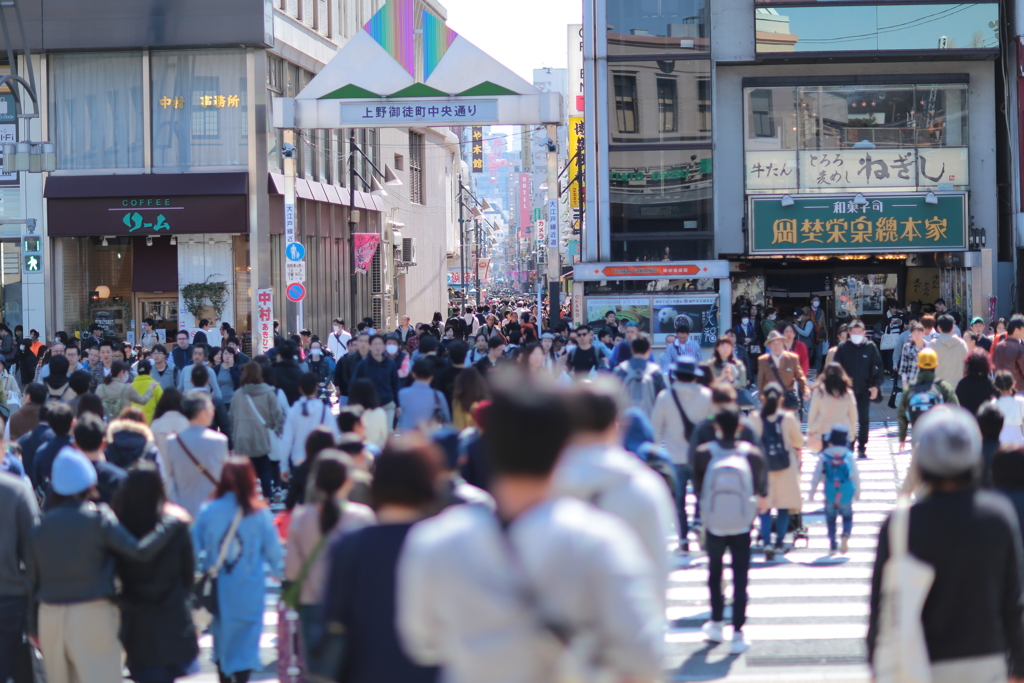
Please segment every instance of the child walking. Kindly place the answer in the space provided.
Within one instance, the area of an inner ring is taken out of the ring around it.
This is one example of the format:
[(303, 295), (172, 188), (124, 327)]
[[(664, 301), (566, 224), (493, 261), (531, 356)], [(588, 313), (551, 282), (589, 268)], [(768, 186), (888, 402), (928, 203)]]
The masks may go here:
[(859, 474), (855, 457), (849, 446), (849, 428), (844, 425), (835, 425), (827, 437), (825, 447), (821, 453), (813, 476), (808, 501), (812, 500), (820, 482), (824, 480), (825, 509), (826, 523), (831, 552), (836, 552), (836, 517), (842, 514), (843, 528), (839, 550), (842, 554), (847, 554), (849, 538), (852, 530), (852, 503), (859, 498), (860, 489)]

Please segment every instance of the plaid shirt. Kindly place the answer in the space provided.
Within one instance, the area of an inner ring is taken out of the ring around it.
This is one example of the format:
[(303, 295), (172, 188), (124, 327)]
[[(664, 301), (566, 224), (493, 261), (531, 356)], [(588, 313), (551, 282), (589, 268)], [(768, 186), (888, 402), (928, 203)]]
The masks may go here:
[(904, 344), (898, 371), (904, 381), (909, 385), (913, 385), (916, 381), (919, 370), (917, 360), (919, 349), (911, 341)]

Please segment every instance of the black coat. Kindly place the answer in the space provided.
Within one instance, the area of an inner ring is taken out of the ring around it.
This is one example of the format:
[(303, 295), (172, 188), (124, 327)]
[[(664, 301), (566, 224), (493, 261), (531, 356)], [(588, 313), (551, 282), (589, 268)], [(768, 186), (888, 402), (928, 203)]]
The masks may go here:
[(117, 559), (116, 568), (123, 586), (119, 601), (122, 613), (120, 636), (130, 666), (165, 666), (188, 664), (197, 658), (199, 649), (189, 603), (194, 577), (194, 556), (188, 525), (165, 516), (163, 522), (174, 527), (171, 538), (165, 547), (150, 562), (137, 562)]
[(273, 367), (276, 387), (283, 390), (290, 406), (298, 400), (301, 395), (299, 387), (299, 382), (303, 373), (296, 360), (292, 359), (284, 359), (273, 363)]
[(976, 414), (981, 405), (993, 398), (997, 398), (998, 394), (991, 380), (986, 376), (981, 377), (968, 375), (964, 377), (957, 385), (955, 392), (960, 406), (972, 413)]
[(884, 379), (882, 359), (877, 347), (872, 343), (866, 340), (861, 344), (855, 344), (849, 341), (844, 342), (838, 346), (835, 356), (834, 361), (840, 364), (852, 380), (855, 394), (867, 393), (869, 388), (882, 386)]
[(349, 387), (357, 365), (365, 357), (360, 355), (358, 351), (354, 351), (345, 355), (337, 362), (333, 382), (341, 395), (348, 396), (349, 391)]

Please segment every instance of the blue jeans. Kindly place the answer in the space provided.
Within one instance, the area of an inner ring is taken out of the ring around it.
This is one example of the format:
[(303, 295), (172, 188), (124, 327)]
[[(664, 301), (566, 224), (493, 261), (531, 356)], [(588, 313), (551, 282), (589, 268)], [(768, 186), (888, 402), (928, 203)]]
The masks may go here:
[(689, 530), (688, 516), (686, 510), (686, 488), (691, 475), (691, 467), (687, 464), (674, 464), (677, 480), (677, 488), (675, 493), (678, 517), (679, 539), (681, 544), (687, 542)]
[(831, 546), (836, 546), (836, 521), (837, 515), (842, 515), (843, 521), (843, 536), (850, 536), (853, 522), (852, 517), (852, 503), (838, 504), (833, 501), (826, 501), (825, 508), (826, 523), (829, 540)]
[[(781, 545), (788, 530), (790, 513), (788, 509), (779, 509), (777, 513), (775, 524), (776, 540), (776, 545)], [(760, 515), (761, 523), (761, 530), (760, 537), (765, 545), (769, 545), (771, 537), (772, 516), (770, 511)]]

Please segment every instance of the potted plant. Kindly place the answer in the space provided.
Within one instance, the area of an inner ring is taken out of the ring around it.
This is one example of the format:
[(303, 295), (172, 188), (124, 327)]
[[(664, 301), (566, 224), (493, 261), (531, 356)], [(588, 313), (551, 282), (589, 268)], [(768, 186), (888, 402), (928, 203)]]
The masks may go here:
[(185, 309), (194, 316), (196, 326), (199, 320), (205, 317), (212, 318), (211, 322), (215, 324), (220, 321), (228, 300), (228, 284), (223, 281), (213, 281), (215, 275), (211, 275), (206, 281), (184, 284), (181, 288), (181, 294)]

